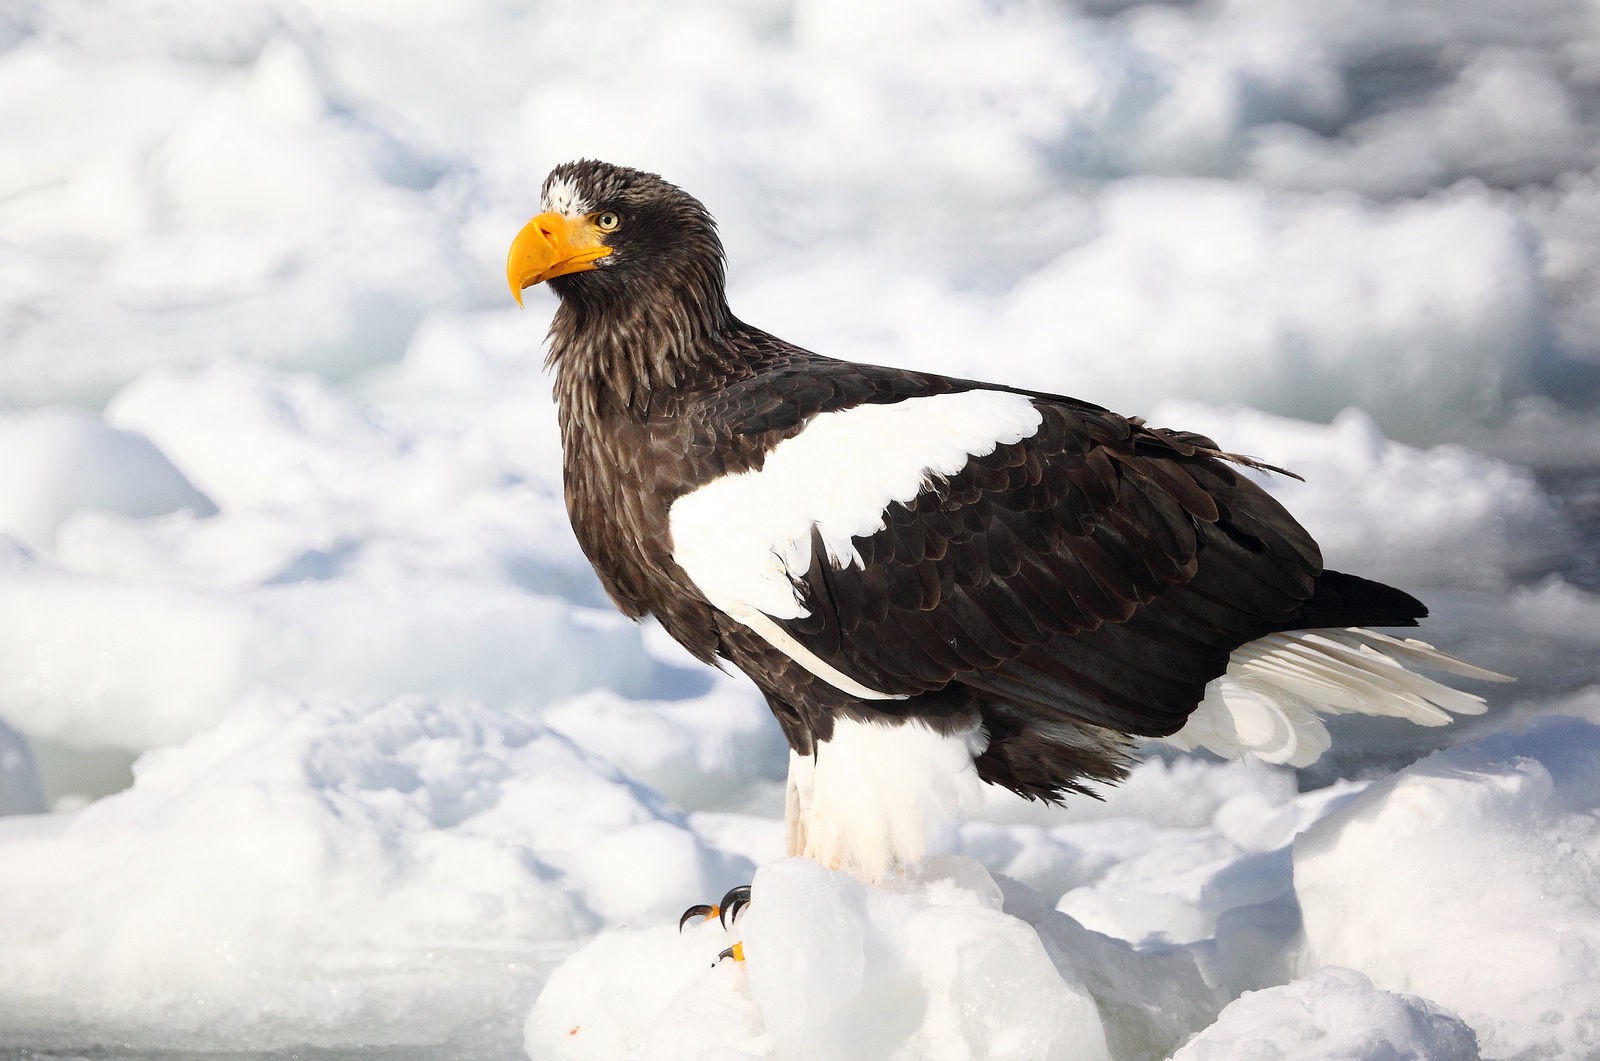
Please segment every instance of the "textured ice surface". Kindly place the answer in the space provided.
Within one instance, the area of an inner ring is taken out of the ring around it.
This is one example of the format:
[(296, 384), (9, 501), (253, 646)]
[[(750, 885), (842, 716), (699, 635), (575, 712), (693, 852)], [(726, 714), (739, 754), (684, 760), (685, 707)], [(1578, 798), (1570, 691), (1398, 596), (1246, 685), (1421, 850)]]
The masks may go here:
[(1247, 993), (1229, 1005), (1214, 1023), (1173, 1055), (1172, 1061), (1234, 1061), (1243, 1057), (1263, 1061), (1367, 1061), (1379, 1057), (1410, 1058), (1420, 1061), (1472, 1061), (1479, 1056), (1478, 1042), (1470, 1027), (1453, 1014), (1424, 999), (1374, 988), (1370, 980), (1356, 971), (1329, 966), (1284, 985)]
[(1333, 963), (1361, 970), (1380, 988), (1421, 994), (1451, 1009), (1476, 1029), (1486, 1056), (1584, 1056), (1600, 1044), (1600, 988), (1593, 975), (1600, 956), (1600, 731), (1590, 723), (1550, 718), (1528, 728), (1436, 754), (1379, 783), (1313, 827), (1294, 844), (1295, 884), (1305, 921), (1304, 967)]

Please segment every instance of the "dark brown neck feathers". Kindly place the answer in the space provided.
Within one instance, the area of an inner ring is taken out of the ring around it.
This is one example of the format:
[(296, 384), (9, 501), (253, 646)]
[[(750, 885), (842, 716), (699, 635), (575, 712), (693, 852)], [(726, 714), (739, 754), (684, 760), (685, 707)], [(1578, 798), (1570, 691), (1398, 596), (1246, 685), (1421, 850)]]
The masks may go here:
[(562, 300), (551, 325), (547, 366), (557, 370), (555, 393), (563, 415), (596, 416), (607, 407), (641, 416), (660, 393), (690, 386), (703, 374), (721, 375), (725, 336), (739, 326), (726, 305), (720, 257), (712, 262), (669, 272), (638, 288), (611, 286), (588, 291), (573, 283), (559, 290)]

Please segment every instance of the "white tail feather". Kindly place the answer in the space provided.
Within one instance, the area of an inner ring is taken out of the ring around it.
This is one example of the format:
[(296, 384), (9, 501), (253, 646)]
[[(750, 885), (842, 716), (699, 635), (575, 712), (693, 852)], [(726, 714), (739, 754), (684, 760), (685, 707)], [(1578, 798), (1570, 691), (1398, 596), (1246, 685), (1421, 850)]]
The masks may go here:
[(1408, 663), (1483, 681), (1510, 681), (1510, 677), (1474, 666), (1416, 639), (1400, 639), (1361, 627), (1272, 634), (1244, 645), (1232, 654), (1227, 672), (1207, 685), (1205, 696), (1182, 729), (1165, 740), (1186, 750), (1202, 747), (1232, 758), (1248, 752), (1265, 761), (1296, 766), (1310, 765), (1330, 746), (1331, 739), (1319, 715), (1352, 713), (1403, 718), (1424, 726), (1446, 725), (1454, 715), (1480, 714), (1487, 709), (1483, 699), (1407, 669)]

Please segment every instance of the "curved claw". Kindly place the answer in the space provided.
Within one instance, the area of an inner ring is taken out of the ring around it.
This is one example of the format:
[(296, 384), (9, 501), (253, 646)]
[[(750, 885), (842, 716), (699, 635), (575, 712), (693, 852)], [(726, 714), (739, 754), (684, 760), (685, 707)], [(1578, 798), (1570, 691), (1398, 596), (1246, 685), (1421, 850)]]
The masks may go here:
[(719, 916), (721, 911), (718, 906), (707, 904), (697, 904), (690, 907), (681, 915), (679, 923), (679, 931), (682, 932), (687, 922), (694, 917), (699, 917), (705, 920)]
[(743, 962), (745, 959), (742, 942), (740, 941), (718, 953), (718, 962), (726, 958), (730, 958), (737, 962)]
[(751, 902), (751, 885), (742, 885), (730, 889), (723, 898), (720, 904), (719, 918), (725, 929), (737, 919), (740, 910)]

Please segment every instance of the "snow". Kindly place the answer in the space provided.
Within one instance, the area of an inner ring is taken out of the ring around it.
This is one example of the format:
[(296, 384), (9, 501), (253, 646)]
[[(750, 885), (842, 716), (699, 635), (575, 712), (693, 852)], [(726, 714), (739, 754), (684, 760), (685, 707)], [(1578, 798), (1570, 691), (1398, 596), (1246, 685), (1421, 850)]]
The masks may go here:
[[(738, 919), (745, 961), (737, 968), (708, 965), (702, 959), (721, 927), (714, 920), (680, 936), (670, 926), (640, 932), (637, 942), (619, 933), (603, 936), (560, 968), (530, 1016), (526, 1047), (530, 1057), (701, 1056), (707, 1048), (726, 1050), (726, 1056), (901, 1059), (977, 1057), (1096, 1061), (1108, 1057), (1094, 1001), (1073, 975), (1054, 966), (1040, 938), (1026, 922), (1002, 912), (1003, 892), (976, 861), (929, 859), (918, 877), (878, 888), (805, 859), (782, 859), (761, 868), (754, 881), (763, 901)], [(694, 1041), (677, 1024), (714, 1026), (714, 1038)], [(590, 990), (601, 969), (619, 969), (600, 996)], [(659, 964), (678, 973), (669, 981), (654, 980)]]
[[(189, 742), (141, 757), (132, 789), (39, 828), (38, 818), (0, 818), (8, 870), (0, 884), (0, 905), (29, 914), (5, 919), (0, 942), (9, 957), (0, 976), (6, 1041), (47, 1045), (137, 1039), (182, 1049), (215, 1050), (237, 1041), (268, 1049), (312, 1042), (469, 1043), (527, 1010), (536, 969), (600, 926), (635, 920), (671, 923), (679, 894), (699, 894), (750, 866), (706, 847), (659, 797), (546, 727), (481, 706), (418, 700), (309, 702), (263, 693), (236, 705), (219, 727)], [(628, 857), (649, 860), (650, 877), (618, 875), (614, 867)]]
[(1212, 1025), (1173, 1055), (1173, 1061), (1227, 1061), (1243, 1057), (1267, 1061), (1356, 1061), (1384, 1057), (1464, 1060), (1479, 1057), (1478, 1043), (1470, 1027), (1459, 1018), (1422, 998), (1376, 989), (1363, 974), (1331, 965), (1287, 985), (1247, 993), (1229, 1005)]
[[(1600, 534), (1600, 124), (1592, 104), (1600, 34), (1578, 0), (986, 3), (696, 0), (655, 11), (614, 0), (523, 5), (254, 0), (221, 7), (178, 0), (65, 1), (0, 9), (0, 127), (18, 148), (0, 161), (0, 1052), (448, 1057), (1562, 1057), (1600, 1052), (1600, 836)], [(1433, 607), (1423, 638), (1519, 681), (1486, 687), (1488, 714), (1437, 729), (1340, 716), (1328, 755), (1304, 770), (1152, 752), (1121, 788), (1053, 809), (989, 791), (916, 872), (875, 885), (782, 856), (786, 747), (754, 689), (615, 614), (566, 527), (552, 402), (539, 348), (553, 300), (536, 289), (519, 312), (503, 290), (503, 255), (552, 164), (587, 154), (656, 170), (701, 197), (724, 225), (733, 305), (743, 318), (821, 352), (1060, 391), (1214, 439), (1306, 477), (1262, 480), (1321, 540), (1330, 566), (1396, 582)], [(754, 878), (756, 899), (735, 925), (675, 926), (679, 911)], [(712, 963), (737, 938), (748, 961)]]
[(185, 510), (197, 516), (215, 515), (217, 507), (192, 484), (148, 438), (110, 426), (78, 410), (46, 407), (12, 415), (0, 414), (0, 463), (10, 470), (10, 482), (0, 520), (17, 540), (36, 548), (50, 548), (61, 525), (73, 514), (87, 510), (116, 513), (135, 518), (159, 516)]
[[(1305, 924), (1304, 964), (1340, 964), (1361, 970), (1379, 982), (1423, 995), (1457, 1011), (1476, 1031), (1487, 1056), (1581, 1056), (1593, 1049), (1600, 1026), (1600, 1002), (1592, 978), (1600, 952), (1600, 729), (1577, 720), (1543, 719), (1523, 732), (1498, 734), (1472, 745), (1443, 751), (1379, 783), (1305, 832), (1294, 844), (1294, 875)], [(1486, 917), (1485, 899), (1516, 914), (1514, 918)], [(1486, 867), (1515, 867), (1515, 872), (1495, 873), (1494, 887), (1483, 889)]]

